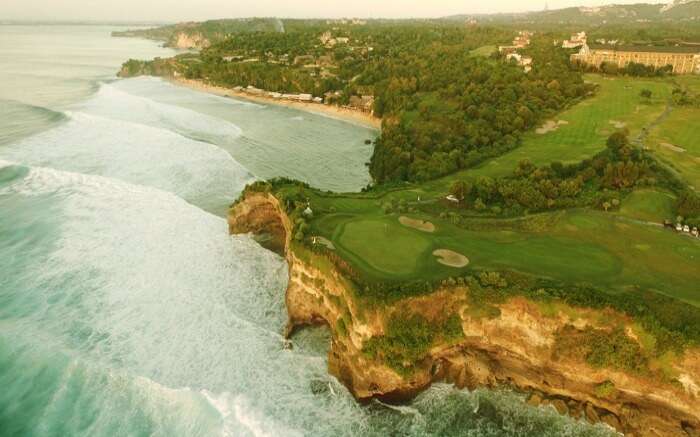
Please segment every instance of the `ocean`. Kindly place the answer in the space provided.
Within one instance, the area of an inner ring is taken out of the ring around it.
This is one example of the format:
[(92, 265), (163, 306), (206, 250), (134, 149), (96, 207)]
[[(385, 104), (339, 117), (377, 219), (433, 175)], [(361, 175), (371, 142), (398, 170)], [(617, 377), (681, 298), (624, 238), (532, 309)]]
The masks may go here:
[(72, 25), (0, 25), (0, 436), (531, 436), (610, 436), (611, 430), (559, 416), (552, 408), (526, 407), (523, 395), (507, 390), (461, 390), (439, 383), (405, 406), (391, 406), (378, 402), (360, 406), (325, 368), (329, 334), (324, 328), (305, 329), (295, 337), (293, 350), (284, 349), (286, 265), (282, 258), (262, 248), (249, 236), (228, 236), (224, 212), (250, 180), (280, 176), (294, 177), (326, 190), (357, 191), (370, 181), (366, 166), (376, 131), (319, 115), (200, 93), (155, 78), (117, 79), (115, 74), (124, 60), (171, 56), (176, 53), (151, 41), (110, 37), (116, 26)]

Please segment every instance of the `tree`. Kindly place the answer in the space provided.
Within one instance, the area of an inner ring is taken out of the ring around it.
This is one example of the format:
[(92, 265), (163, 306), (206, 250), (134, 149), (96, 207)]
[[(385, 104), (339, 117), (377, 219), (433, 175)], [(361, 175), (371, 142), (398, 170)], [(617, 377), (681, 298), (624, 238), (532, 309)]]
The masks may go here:
[(630, 152), (628, 135), (626, 131), (617, 131), (608, 138), (606, 143), (608, 148), (612, 154), (614, 159), (617, 160), (624, 158), (628, 156)]
[(470, 193), (472, 188), (467, 182), (463, 181), (455, 181), (450, 188), (450, 194), (457, 198), (458, 200), (463, 201)]
[(641, 90), (640, 95), (643, 98), (648, 101), (649, 100), (651, 99), (652, 95), (652, 91), (646, 88)]

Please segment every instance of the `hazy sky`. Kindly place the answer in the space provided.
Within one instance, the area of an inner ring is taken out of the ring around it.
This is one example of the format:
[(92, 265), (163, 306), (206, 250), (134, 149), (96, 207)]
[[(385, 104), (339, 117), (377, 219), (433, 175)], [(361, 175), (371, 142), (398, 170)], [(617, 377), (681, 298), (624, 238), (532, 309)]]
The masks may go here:
[[(0, 0), (0, 20), (30, 19), (53, 20), (113, 20), (136, 21), (150, 20), (167, 21), (204, 20), (202, 19), (259, 16), (305, 17), (436, 17), (454, 14), (540, 10), (545, 7), (546, 0), (488, 0), (484, 1), (450, 0)], [(574, 6), (594, 6), (608, 4), (611, 0), (549, 0), (550, 9)], [(618, 0), (613, 3), (638, 3), (645, 0)], [(646, 0), (651, 3), (661, 3), (657, 0)]]

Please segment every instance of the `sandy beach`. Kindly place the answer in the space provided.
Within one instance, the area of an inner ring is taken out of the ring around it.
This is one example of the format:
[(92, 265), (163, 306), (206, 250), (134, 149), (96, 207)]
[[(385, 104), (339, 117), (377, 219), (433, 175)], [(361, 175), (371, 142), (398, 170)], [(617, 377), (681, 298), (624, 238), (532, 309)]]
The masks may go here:
[(364, 126), (377, 129), (381, 129), (381, 119), (372, 116), (366, 113), (336, 106), (274, 99), (266, 96), (255, 96), (228, 88), (211, 85), (199, 80), (181, 78), (171, 79), (172, 83), (192, 89), (225, 97), (233, 97), (264, 104), (270, 104), (289, 107), (316, 114), (363, 125)]

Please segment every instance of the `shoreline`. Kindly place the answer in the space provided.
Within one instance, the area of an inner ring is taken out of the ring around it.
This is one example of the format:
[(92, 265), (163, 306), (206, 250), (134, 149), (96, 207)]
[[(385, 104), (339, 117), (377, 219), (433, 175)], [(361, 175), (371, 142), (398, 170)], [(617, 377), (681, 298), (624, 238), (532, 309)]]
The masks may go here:
[(257, 103), (268, 104), (287, 107), (348, 122), (360, 124), (364, 127), (380, 130), (382, 120), (366, 113), (358, 111), (342, 108), (337, 106), (312, 103), (290, 101), (274, 99), (266, 96), (253, 96), (246, 93), (223, 87), (208, 84), (199, 80), (179, 78), (169, 78), (168, 80), (175, 85), (182, 86), (194, 90), (208, 93), (223, 97), (233, 97)]

